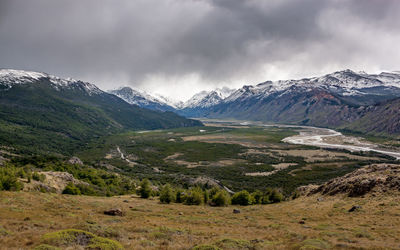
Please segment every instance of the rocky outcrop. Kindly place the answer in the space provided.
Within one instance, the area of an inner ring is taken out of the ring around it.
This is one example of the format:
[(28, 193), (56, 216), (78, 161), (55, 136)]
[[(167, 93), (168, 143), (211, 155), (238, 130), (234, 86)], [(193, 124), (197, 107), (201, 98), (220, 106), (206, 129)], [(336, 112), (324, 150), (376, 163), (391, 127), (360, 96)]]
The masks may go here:
[(72, 157), (68, 160), (68, 163), (72, 164), (81, 165), (82, 167), (83, 163), (78, 157), (77, 157), (74, 156)]
[(73, 175), (69, 173), (65, 172), (59, 172), (49, 171), (47, 172), (39, 172), (39, 174), (44, 174), (46, 178), (42, 182), (33, 180), (29, 183), (24, 183), (24, 191), (39, 191), (44, 190), (47, 192), (62, 193), (62, 192), (69, 183), (73, 183), (75, 185), (81, 184), (84, 185), (89, 185), (88, 183), (75, 179)]
[(346, 194), (351, 197), (361, 196), (371, 192), (377, 192), (400, 191), (400, 165), (392, 164), (372, 164), (364, 167), (343, 176), (331, 180), (321, 185), (317, 186), (314, 185), (301, 187), (298, 189), (302, 194), (310, 195), (318, 193), (327, 195)]

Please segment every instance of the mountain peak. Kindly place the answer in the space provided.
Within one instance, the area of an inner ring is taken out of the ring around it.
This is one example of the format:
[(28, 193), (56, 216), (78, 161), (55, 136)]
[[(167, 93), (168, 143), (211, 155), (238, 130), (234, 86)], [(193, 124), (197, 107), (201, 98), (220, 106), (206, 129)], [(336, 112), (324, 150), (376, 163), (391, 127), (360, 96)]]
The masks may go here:
[(27, 71), (23, 70), (5, 69), (0, 69), (0, 85), (6, 85), (9, 89), (18, 84), (29, 84), (37, 82), (42, 79), (46, 79), (57, 91), (61, 88), (66, 88), (71, 89), (77, 87), (83, 89), (86, 93), (90, 95), (95, 94), (99, 94), (104, 93), (98, 87), (93, 84), (70, 78), (66, 79), (57, 77), (56, 76), (41, 72)]

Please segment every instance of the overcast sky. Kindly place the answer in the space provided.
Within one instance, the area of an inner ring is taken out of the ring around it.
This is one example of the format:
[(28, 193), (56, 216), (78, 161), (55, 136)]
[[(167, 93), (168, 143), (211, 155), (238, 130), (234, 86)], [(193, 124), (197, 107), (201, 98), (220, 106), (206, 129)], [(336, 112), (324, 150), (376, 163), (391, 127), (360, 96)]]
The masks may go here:
[(0, 67), (41, 71), (64, 77), (71, 77), (91, 82), (106, 90), (126, 85), (184, 100), (200, 90), (223, 86), (239, 87), (245, 84), (255, 84), (263, 81), (314, 76), (348, 68), (373, 73), (400, 69), (400, 0), (395, 0), (0, 0)]

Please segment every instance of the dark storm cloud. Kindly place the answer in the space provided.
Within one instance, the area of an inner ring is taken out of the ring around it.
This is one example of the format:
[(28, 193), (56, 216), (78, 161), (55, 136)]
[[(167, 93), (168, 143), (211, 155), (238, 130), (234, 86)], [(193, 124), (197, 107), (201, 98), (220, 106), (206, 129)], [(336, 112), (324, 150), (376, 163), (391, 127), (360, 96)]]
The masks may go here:
[(65, 0), (0, 0), (0, 67), (37, 70), (92, 81), (107, 89), (125, 83), (152, 91), (162, 92), (179, 97), (177, 93), (170, 90), (174, 87), (179, 87), (183, 90), (179, 95), (186, 97), (198, 90), (224, 84), (240, 85), (271, 79), (308, 76), (345, 68), (371, 71), (400, 69), (400, 53), (397, 48), (400, 41), (400, 0), (271, 0), (267, 1), (253, 0), (94, 0), (77, 1)]

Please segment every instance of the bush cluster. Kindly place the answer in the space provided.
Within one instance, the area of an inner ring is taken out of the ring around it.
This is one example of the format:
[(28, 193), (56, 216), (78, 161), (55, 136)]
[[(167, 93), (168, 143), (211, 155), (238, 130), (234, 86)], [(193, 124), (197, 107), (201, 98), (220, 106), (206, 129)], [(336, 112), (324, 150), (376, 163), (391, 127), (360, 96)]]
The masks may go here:
[(18, 191), (22, 189), (23, 189), (23, 184), (19, 181), (17, 177), (19, 177), (21, 173), (20, 173), (19, 169), (18, 169), (11, 165), (5, 164), (4, 166), (0, 167), (0, 192), (1, 190), (12, 191)]
[[(267, 204), (280, 202), (284, 200), (283, 194), (276, 189), (267, 188), (264, 192), (258, 191), (251, 193), (245, 190), (235, 193), (232, 197), (226, 190), (217, 188), (215, 187), (211, 189), (205, 190), (199, 187), (194, 187), (187, 189), (183, 189), (179, 188), (175, 189), (168, 183), (160, 188), (159, 197), (160, 202), (168, 204), (173, 202), (180, 203), (187, 205), (196, 205), (207, 204), (211, 206), (217, 206), (240, 205), (247, 206), (245, 205)], [(140, 184), (140, 187), (137, 193), (143, 198), (148, 198), (151, 196), (156, 196), (151, 188), (151, 183), (148, 179), (144, 179)]]

